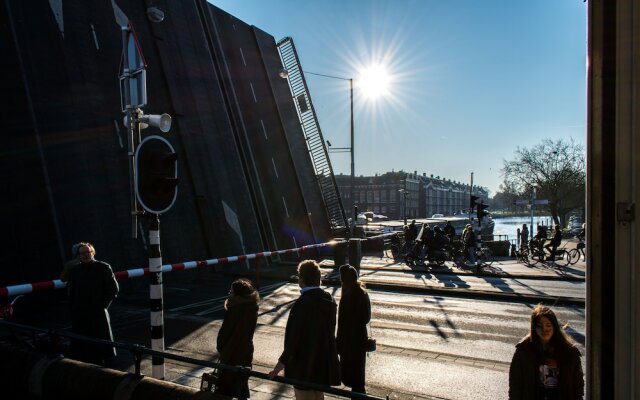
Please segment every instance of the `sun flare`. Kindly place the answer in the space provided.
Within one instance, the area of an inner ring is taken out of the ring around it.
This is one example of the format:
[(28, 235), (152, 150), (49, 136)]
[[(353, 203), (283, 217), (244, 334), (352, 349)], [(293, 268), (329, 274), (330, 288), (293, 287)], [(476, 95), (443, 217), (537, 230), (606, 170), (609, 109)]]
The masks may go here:
[(372, 65), (362, 70), (359, 81), (359, 85), (365, 97), (372, 99), (387, 95), (389, 92), (390, 76), (385, 67), (381, 65)]

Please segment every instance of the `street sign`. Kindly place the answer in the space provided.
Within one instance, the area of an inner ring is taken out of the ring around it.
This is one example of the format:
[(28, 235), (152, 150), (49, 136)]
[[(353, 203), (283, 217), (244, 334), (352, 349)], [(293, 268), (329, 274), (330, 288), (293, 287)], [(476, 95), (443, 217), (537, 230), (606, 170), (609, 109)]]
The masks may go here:
[(121, 106), (123, 113), (129, 108), (141, 108), (145, 106), (147, 102), (146, 81), (146, 64), (135, 33), (131, 27), (126, 33), (126, 47), (122, 59), (120, 69), (120, 80)]
[(527, 205), (529, 204), (529, 200), (517, 200), (512, 204), (517, 205)]
[(534, 200), (534, 204), (537, 205), (545, 205), (549, 204), (549, 201), (546, 199), (536, 199), (538, 200)]

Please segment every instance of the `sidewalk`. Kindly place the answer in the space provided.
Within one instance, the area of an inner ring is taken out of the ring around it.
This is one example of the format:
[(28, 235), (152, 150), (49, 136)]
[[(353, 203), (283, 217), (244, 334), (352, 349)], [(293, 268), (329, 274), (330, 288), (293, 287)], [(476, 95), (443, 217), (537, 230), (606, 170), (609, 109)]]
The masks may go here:
[[(202, 374), (211, 370), (211, 368), (205, 368), (167, 359), (165, 361), (165, 380), (181, 385), (199, 389)], [(250, 377), (249, 382), (249, 386), (252, 400), (291, 399), (295, 398), (293, 386), (274, 381)], [(391, 400), (443, 400), (436, 397), (415, 393), (406, 393), (394, 391), (390, 392), (382, 388), (376, 387), (375, 384), (368, 383), (366, 387), (368, 395), (384, 398), (388, 395)], [(272, 366), (266, 366), (254, 364), (252, 368), (256, 372), (266, 373), (270, 372)], [(151, 371), (151, 359), (143, 358), (141, 366), (142, 371)], [(491, 365), (483, 367), (506, 371), (508, 371), (508, 365)], [(345, 397), (329, 394), (325, 394), (325, 399), (344, 399)], [(126, 363), (120, 366), (116, 365), (112, 367), (120, 370), (127, 369)], [(350, 387), (338, 386), (337, 388), (349, 391)], [(393, 352), (392, 348), (386, 352)]]
[[(574, 296), (564, 293), (544, 293), (527, 289), (525, 285), (520, 284), (522, 280), (538, 280), (552, 282), (572, 282), (578, 285), (585, 283), (586, 273), (586, 263), (582, 260), (571, 266), (562, 266), (550, 262), (525, 264), (512, 257), (496, 257), (494, 264), (481, 266), (480, 270), (476, 266), (457, 265), (451, 261), (441, 265), (436, 264), (413, 266), (409, 266), (390, 257), (378, 255), (364, 255), (361, 261), (361, 279), (370, 289), (389, 290), (417, 293), (472, 297), (510, 301), (542, 302), (558, 304), (572, 304), (583, 306), (585, 302), (584, 296)], [(296, 263), (287, 263), (260, 269), (260, 275), (262, 279), (287, 280), (296, 283)], [(325, 259), (320, 261), (323, 274), (323, 284), (331, 286), (340, 286), (338, 268), (332, 259)], [(503, 288), (511, 283), (515, 286), (507, 291)]]

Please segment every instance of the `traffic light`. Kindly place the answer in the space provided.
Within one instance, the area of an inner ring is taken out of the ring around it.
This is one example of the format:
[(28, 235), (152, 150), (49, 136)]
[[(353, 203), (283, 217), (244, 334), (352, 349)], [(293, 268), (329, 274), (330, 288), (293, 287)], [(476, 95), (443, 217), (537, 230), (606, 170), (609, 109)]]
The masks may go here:
[(478, 203), (477, 206), (477, 218), (479, 223), (480, 223), (483, 217), (488, 215), (489, 214), (485, 209), (489, 207), (489, 206), (482, 203)]
[(143, 139), (136, 151), (136, 164), (137, 180), (136, 195), (139, 202), (146, 211), (155, 214), (162, 214), (172, 207), (177, 196), (177, 156), (171, 144), (165, 139), (159, 136), (150, 136)]
[(480, 198), (477, 196), (470, 195), (470, 207), (471, 211), (473, 210), (476, 205), (476, 201)]

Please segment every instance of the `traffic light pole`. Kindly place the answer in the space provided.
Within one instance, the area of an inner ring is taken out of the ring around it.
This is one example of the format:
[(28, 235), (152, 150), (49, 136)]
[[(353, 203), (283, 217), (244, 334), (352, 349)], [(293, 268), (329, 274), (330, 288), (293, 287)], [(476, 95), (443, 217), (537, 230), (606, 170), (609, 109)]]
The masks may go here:
[[(149, 222), (149, 265), (150, 287), (150, 310), (151, 332), (151, 345), (153, 351), (164, 352), (163, 302), (162, 260), (160, 242), (160, 222), (158, 214), (148, 214)], [(164, 361), (164, 357), (158, 356), (152, 356), (152, 377), (158, 379), (164, 379), (165, 375)]]

